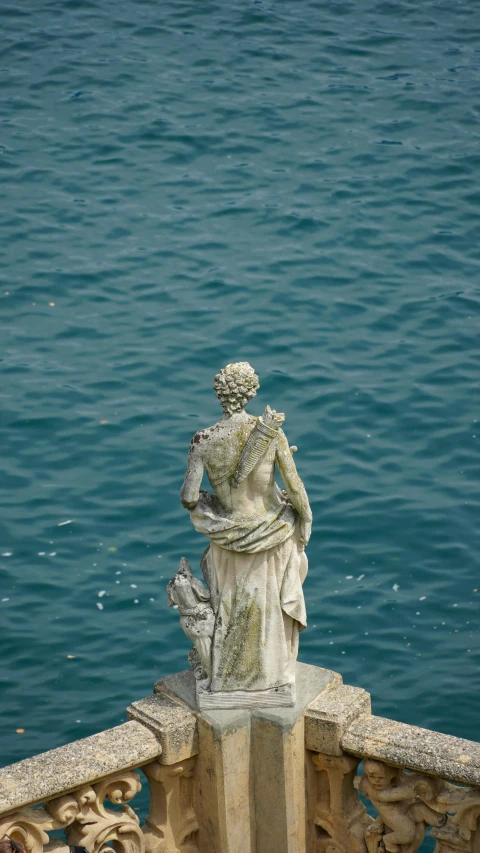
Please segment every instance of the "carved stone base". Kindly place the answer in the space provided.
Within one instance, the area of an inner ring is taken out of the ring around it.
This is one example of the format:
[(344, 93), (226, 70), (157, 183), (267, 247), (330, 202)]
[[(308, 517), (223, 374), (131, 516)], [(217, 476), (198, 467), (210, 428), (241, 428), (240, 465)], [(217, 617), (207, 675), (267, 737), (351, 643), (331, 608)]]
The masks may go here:
[(263, 691), (250, 691), (212, 692), (202, 687), (202, 682), (196, 682), (196, 691), (197, 706), (199, 710), (220, 709), (255, 709), (271, 707), (294, 707), (296, 700), (296, 694), (295, 685), (288, 685)]
[[(193, 779), (194, 805), (199, 826), (196, 841), (200, 853), (307, 853), (317, 853), (315, 847), (306, 848), (305, 773), (305, 743), (304, 716), (306, 707), (321, 693), (327, 693), (340, 678), (330, 671), (297, 663), (296, 672), (296, 704), (279, 708), (278, 692), (269, 708), (262, 693), (261, 704), (255, 708), (252, 704), (252, 693), (247, 693), (248, 707), (239, 707), (239, 692), (227, 694), (227, 699), (233, 699), (234, 706), (220, 706), (198, 709), (194, 676), (191, 671), (168, 676), (155, 685), (157, 697), (167, 696), (193, 710), (197, 718), (199, 752), (195, 763)], [(327, 853), (352, 853), (332, 847)], [(149, 703), (144, 711), (151, 716), (152, 710)]]

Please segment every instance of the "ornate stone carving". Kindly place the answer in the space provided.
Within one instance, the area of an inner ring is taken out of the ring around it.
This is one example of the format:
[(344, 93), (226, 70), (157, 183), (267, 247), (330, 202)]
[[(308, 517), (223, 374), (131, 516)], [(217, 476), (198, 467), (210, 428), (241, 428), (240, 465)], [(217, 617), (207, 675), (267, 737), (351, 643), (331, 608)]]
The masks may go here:
[[(74, 794), (78, 807), (77, 815), (67, 830), (67, 841), (69, 845), (85, 846), (90, 853), (97, 853), (111, 842), (117, 853), (144, 853), (144, 840), (137, 816), (127, 803), (142, 789), (137, 772), (130, 771), (103, 780), (92, 786), (86, 786)], [(120, 811), (105, 808), (104, 800), (123, 805)], [(47, 809), (51, 812), (57, 808), (58, 800), (47, 804)], [(68, 810), (68, 805), (62, 803), (60, 807)]]
[(316, 853), (365, 853), (364, 835), (366, 827), (371, 821), (354, 788), (353, 782), (359, 759), (345, 755), (341, 757), (311, 753), (313, 764), (317, 772), (314, 781), (313, 812), (314, 836), (309, 847)]
[(438, 796), (438, 800), (450, 815), (444, 827), (431, 829), (431, 835), (438, 839), (434, 853), (477, 853), (480, 849), (480, 789), (463, 788), (447, 784), (445, 790)]
[[(281, 427), (285, 417), (267, 406), (261, 418), (248, 415), (244, 409), (259, 387), (258, 377), (247, 362), (226, 365), (214, 379), (214, 387), (223, 409), (223, 417), (213, 426), (196, 433), (191, 442), (185, 479), (181, 492), (181, 501), (190, 512), (195, 529), (210, 538), (210, 545), (203, 556), (201, 566), (209, 592), (193, 577), (185, 560), (169, 585), (170, 603), (178, 603), (182, 627), (195, 644), (197, 654), (189, 656), (197, 679), (197, 700), (200, 708), (263, 707), (267, 705), (293, 705), (295, 700), (295, 665), (298, 649), (298, 633), (307, 625), (302, 586), (307, 570), (307, 561), (304, 550), (310, 536), (312, 516), (305, 488), (297, 473), (291, 449)], [(200, 489), (204, 471), (208, 476), (214, 494)], [(275, 481), (277, 469), (287, 490), (281, 491)]]
[(144, 829), (146, 853), (199, 853), (195, 841), (195, 835), (199, 827), (192, 803), (193, 799), (192, 778), (195, 761), (194, 757), (172, 765), (162, 765), (158, 762), (154, 762), (142, 768), (149, 781), (150, 789), (150, 808)]
[(0, 818), (0, 838), (7, 834), (14, 840), (21, 842), (24, 846), (27, 853), (42, 853), (44, 847), (49, 841), (48, 831), (56, 828), (51, 817), (45, 808), (26, 808), (19, 812)]
[[(132, 770), (108, 777), (93, 785), (83, 786), (75, 792), (55, 798), (39, 808), (29, 808), (0, 819), (0, 836), (7, 834), (23, 843), (27, 853), (42, 853), (43, 849), (51, 850), (67, 846), (58, 839), (49, 840), (48, 831), (66, 828), (67, 844), (85, 846), (90, 853), (108, 850), (111, 842), (117, 853), (145, 853), (144, 840), (137, 815), (127, 804), (141, 788), (138, 774)], [(123, 805), (120, 811), (105, 808), (104, 800)]]
[(453, 785), (439, 778), (402, 770), (373, 759), (367, 758), (364, 762), (364, 776), (357, 776), (354, 783), (358, 790), (372, 802), (378, 812), (378, 817), (366, 828), (365, 837), (369, 853), (415, 853), (424, 839), (427, 827), (432, 827), (431, 833), (437, 840), (436, 853), (476, 853), (475, 839), (480, 811), (480, 791)]
[(190, 654), (189, 659), (196, 676), (200, 680), (206, 679), (210, 683), (211, 673), (211, 639), (213, 634), (215, 618), (210, 602), (210, 593), (199, 580), (192, 575), (191, 567), (186, 559), (182, 557), (177, 573), (167, 586), (167, 590), (169, 606), (178, 606), (181, 626), (188, 638), (194, 642), (195, 649)]

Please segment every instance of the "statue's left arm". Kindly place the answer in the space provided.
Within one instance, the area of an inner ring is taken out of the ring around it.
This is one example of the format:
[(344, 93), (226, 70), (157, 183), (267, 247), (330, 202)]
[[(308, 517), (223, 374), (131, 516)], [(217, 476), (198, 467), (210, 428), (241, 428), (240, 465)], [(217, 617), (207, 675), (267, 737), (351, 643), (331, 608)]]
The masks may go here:
[(310, 538), (312, 522), (312, 514), (307, 494), (302, 481), (299, 476), (284, 432), (280, 429), (276, 440), (277, 444), (276, 461), (288, 495), (300, 518), (300, 542), (304, 547)]
[(180, 500), (184, 507), (190, 510), (194, 508), (199, 499), (200, 488), (203, 476), (204, 464), (198, 444), (195, 440), (197, 436), (194, 436), (191, 442), (188, 457), (187, 468), (183, 485), (180, 494)]

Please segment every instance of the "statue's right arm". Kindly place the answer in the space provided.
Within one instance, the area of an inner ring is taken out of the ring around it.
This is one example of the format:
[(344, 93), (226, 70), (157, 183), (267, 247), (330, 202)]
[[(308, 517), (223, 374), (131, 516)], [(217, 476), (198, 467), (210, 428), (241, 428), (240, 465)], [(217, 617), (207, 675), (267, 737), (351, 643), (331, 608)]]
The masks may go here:
[(187, 468), (183, 485), (180, 494), (180, 500), (184, 507), (190, 510), (194, 508), (198, 501), (204, 468), (203, 460), (198, 445), (195, 441), (196, 435), (191, 441), (188, 458)]
[(300, 542), (304, 545), (308, 544), (311, 531), (312, 519), (312, 514), (307, 494), (303, 483), (298, 474), (292, 454), (289, 447), (287, 439), (283, 431), (279, 430), (277, 438), (277, 446), (276, 461), (288, 495), (293, 505), (296, 509), (300, 517)]

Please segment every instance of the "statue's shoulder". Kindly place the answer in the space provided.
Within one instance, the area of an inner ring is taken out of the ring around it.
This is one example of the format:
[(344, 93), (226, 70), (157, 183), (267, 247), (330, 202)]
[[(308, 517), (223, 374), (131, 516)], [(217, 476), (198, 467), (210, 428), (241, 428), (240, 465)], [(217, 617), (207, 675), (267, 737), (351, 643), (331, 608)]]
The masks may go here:
[(190, 443), (190, 451), (200, 450), (205, 442), (209, 440), (211, 429), (212, 431), (213, 427), (209, 427), (198, 430), (193, 436)]
[(222, 431), (222, 422), (220, 421), (211, 426), (200, 429), (199, 431), (195, 433), (191, 440), (191, 449), (201, 449), (203, 445), (209, 442)]

